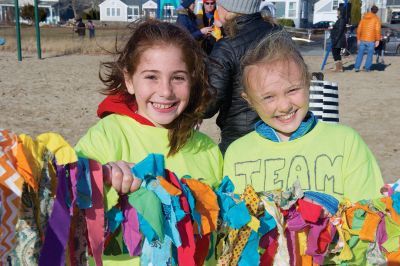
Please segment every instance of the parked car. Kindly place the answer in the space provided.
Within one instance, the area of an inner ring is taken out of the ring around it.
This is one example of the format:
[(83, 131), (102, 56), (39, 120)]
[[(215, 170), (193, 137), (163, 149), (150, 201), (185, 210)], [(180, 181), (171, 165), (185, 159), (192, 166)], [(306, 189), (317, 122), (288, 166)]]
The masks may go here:
[[(382, 25), (381, 29), (383, 30), (381, 32), (383, 39), (382, 41), (386, 43), (385, 46), (385, 53), (390, 54), (396, 54), (400, 55), (400, 31), (396, 29), (390, 27), (386, 25)], [(350, 53), (355, 54), (357, 51), (357, 37), (356, 33), (357, 29), (355, 29), (348, 33), (347, 42), (347, 49)]]
[(327, 29), (332, 27), (335, 22), (331, 21), (319, 21), (321, 22), (314, 23), (312, 26), (313, 29)]
[(386, 38), (386, 42), (385, 53), (394, 53), (398, 55), (400, 55), (400, 31), (394, 30), (389, 30), (391, 31), (386, 31), (384, 38)]
[(391, 24), (399, 23), (400, 21), (400, 12), (392, 12), (391, 19)]

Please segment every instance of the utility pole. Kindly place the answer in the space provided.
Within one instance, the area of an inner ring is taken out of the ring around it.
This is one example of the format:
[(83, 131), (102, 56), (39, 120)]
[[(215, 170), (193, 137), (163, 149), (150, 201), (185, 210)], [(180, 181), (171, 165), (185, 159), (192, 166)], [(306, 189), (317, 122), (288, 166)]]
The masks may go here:
[(22, 61), (21, 45), (21, 41), (20, 24), (20, 17), (18, 0), (14, 0), (15, 17), (16, 23), (16, 33), (17, 49), (18, 61)]
[(37, 53), (38, 59), (41, 59), (41, 46), (40, 33), (39, 20), (40, 22), (39, 15), (38, 4), (38, 0), (34, 0), (34, 9), (35, 21), (35, 25), (36, 39)]

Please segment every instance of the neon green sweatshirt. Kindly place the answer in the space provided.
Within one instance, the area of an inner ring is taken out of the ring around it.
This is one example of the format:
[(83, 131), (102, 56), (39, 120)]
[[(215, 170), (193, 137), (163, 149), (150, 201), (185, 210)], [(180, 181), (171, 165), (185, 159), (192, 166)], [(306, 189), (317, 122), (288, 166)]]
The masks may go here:
[(264, 138), (254, 131), (237, 140), (229, 146), (224, 158), (224, 176), (228, 175), (233, 181), (237, 193), (241, 193), (247, 184), (252, 184), (256, 191), (265, 191), (279, 189), (287, 190), (297, 178), (303, 189), (327, 193), (339, 199), (347, 198), (353, 201), (376, 198), (380, 196), (379, 190), (384, 184), (379, 167), (373, 155), (361, 137), (351, 128), (341, 125), (318, 122), (314, 129), (304, 136), (289, 142), (273, 142)]

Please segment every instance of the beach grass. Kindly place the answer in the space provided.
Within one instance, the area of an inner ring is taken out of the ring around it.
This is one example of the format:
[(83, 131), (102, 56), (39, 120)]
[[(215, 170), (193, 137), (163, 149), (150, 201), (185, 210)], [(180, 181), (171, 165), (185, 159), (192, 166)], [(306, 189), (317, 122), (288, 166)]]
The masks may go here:
[[(41, 27), (40, 32), (41, 46), (42, 54), (60, 55), (79, 54), (105, 54), (115, 51), (116, 40), (119, 48), (125, 43), (129, 30), (127, 27), (100, 27), (96, 29), (96, 37), (89, 40), (88, 32), (84, 38), (80, 38), (74, 31), (72, 27)], [(23, 26), (21, 29), (21, 50), (25, 53), (37, 53), (37, 48), (36, 35), (34, 26)], [(0, 37), (5, 38), (6, 42), (4, 46), (0, 46), (0, 51), (17, 52), (17, 47), (16, 32), (15, 27), (10, 26), (6, 27), (0, 27)]]

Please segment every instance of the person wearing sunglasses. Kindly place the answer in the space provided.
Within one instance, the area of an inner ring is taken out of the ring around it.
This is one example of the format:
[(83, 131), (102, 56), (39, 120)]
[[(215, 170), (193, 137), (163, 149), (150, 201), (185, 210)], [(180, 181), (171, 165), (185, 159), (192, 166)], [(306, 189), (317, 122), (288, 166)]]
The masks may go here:
[(181, 6), (177, 11), (178, 15), (176, 23), (182, 27), (189, 31), (193, 38), (199, 41), (201, 41), (208, 36), (210, 36), (212, 31), (212, 27), (210, 26), (204, 26), (199, 28), (198, 24), (197, 23), (197, 18), (194, 12), (195, 4), (195, 0), (184, 0), (181, 2)]
[(215, 0), (203, 0), (202, 9), (198, 12), (197, 17), (197, 21), (199, 28), (206, 27), (213, 27), (211, 34), (207, 36), (201, 41), (201, 45), (204, 51), (208, 54), (210, 54), (214, 45), (222, 36), (221, 28), (222, 24), (218, 19), (218, 15), (216, 7), (216, 3)]

